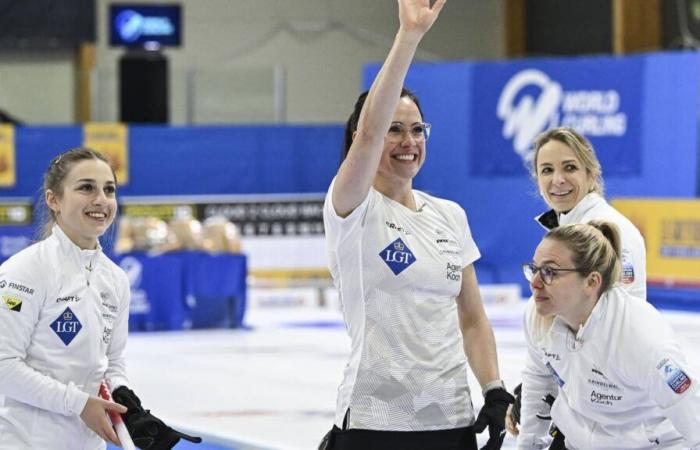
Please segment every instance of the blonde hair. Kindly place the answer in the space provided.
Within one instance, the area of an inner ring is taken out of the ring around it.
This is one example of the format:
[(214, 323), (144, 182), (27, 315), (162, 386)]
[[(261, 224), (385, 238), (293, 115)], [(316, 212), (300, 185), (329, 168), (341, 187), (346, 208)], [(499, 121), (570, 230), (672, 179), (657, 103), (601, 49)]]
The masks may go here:
[[(601, 285), (598, 292), (598, 297), (609, 290), (620, 279), (621, 265), (621, 241), (619, 228), (614, 223), (600, 220), (595, 220), (584, 224), (576, 224), (557, 227), (549, 231), (543, 239), (550, 239), (558, 241), (567, 247), (572, 253), (572, 259), (573, 267), (577, 268), (581, 277), (586, 277), (595, 271), (601, 275)], [(532, 329), (537, 341), (547, 336), (554, 319), (553, 315), (545, 316), (535, 313), (533, 317)]]
[(591, 192), (595, 192), (604, 197), (604, 182), (602, 176), (602, 167), (590, 142), (582, 135), (570, 128), (564, 127), (560, 127), (551, 129), (537, 136), (534, 142), (534, 151), (531, 169), (531, 174), (536, 184), (538, 179), (537, 166), (537, 161), (540, 149), (547, 143), (551, 141), (557, 141), (569, 147), (574, 153), (577, 158), (583, 165), (588, 175), (592, 178), (593, 182)]

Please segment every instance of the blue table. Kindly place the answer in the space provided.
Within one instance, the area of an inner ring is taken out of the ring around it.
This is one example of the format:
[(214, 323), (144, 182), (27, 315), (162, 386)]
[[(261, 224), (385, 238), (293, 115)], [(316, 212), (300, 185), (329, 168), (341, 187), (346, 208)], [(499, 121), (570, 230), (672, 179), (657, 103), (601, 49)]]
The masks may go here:
[(242, 327), (246, 304), (246, 290), (247, 260), (245, 255), (223, 254), (211, 254), (195, 251), (183, 251), (154, 256), (143, 253), (131, 253), (119, 255), (113, 259), (126, 271), (131, 284), (130, 331), (144, 331), (177, 330), (195, 328)]

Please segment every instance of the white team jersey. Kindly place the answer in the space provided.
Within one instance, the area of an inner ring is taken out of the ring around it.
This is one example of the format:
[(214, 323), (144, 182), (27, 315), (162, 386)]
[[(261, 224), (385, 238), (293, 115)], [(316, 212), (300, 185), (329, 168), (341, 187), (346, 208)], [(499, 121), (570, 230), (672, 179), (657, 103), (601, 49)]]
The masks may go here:
[[(587, 223), (592, 220), (605, 220), (616, 224), (620, 228), (621, 248), (621, 258), (622, 270), (620, 279), (622, 286), (628, 289), (631, 294), (642, 299), (646, 299), (646, 252), (644, 240), (641, 234), (631, 221), (605, 201), (606, 200), (596, 193), (589, 193), (569, 212), (557, 216), (557, 225), (565, 225)], [(546, 228), (551, 228), (544, 224), (543, 216), (552, 216), (553, 210), (536, 218)]]
[(125, 273), (98, 250), (82, 250), (70, 241), (58, 226), (54, 226), (52, 236), (19, 252), (0, 266), (0, 393), (0, 434), (0, 448), (18, 450), (96, 450), (105, 448), (105, 442), (85, 425), (79, 416), (90, 395), (97, 395), (100, 381), (107, 378), (113, 388), (127, 384), (123, 354), (128, 332), (129, 283)]
[(632, 296), (623, 287), (616, 287), (603, 294), (581, 329), (576, 334), (560, 319), (556, 317), (547, 338), (539, 338), (535, 332), (536, 309), (533, 300), (528, 303), (525, 318), (525, 332), (528, 351), (523, 377), (521, 425), (517, 449), (542, 449), (548, 447), (547, 430), (550, 421), (535, 417), (545, 404), (541, 399), (548, 393), (554, 393), (556, 399), (551, 409), (552, 420), (566, 438), (566, 447), (571, 450), (617, 450), (700, 449), (700, 380), (689, 368), (670, 327), (653, 307), (642, 299)]
[(407, 431), (448, 429), (469, 426), (474, 418), (467, 378), (467, 365), (456, 307), (456, 297), (461, 291), (462, 269), (481, 257), (471, 235), (464, 210), (453, 202), (432, 197), (419, 191), (412, 191), (419, 211), (411, 210), (371, 189), (364, 201), (346, 218), (339, 217), (331, 204), (332, 183), (324, 207), (327, 256), (335, 285), (339, 292), (346, 326), (351, 338), (351, 354), (339, 390), (335, 422), (340, 427), (349, 408), (349, 428)]

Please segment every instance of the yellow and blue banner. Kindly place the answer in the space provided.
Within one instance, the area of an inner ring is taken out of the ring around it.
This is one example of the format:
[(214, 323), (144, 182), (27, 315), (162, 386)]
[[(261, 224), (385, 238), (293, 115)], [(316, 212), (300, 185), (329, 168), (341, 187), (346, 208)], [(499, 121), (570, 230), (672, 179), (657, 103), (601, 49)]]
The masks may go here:
[(3, 124), (0, 127), (0, 187), (11, 187), (15, 186), (16, 182), (15, 151), (15, 131), (13, 125)]
[(128, 128), (125, 124), (119, 123), (88, 123), (83, 126), (83, 146), (99, 151), (106, 157), (116, 174), (118, 186), (127, 185), (129, 181), (129, 173)]
[(689, 200), (625, 199), (612, 201), (612, 205), (633, 222), (644, 236), (647, 250), (647, 278), (650, 285), (673, 287), (700, 287), (700, 200)]

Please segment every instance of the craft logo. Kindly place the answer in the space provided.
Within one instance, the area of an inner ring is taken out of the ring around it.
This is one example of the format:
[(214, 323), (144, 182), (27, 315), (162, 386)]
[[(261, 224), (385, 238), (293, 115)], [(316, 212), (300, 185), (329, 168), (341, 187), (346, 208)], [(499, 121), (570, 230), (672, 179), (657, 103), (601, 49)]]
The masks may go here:
[(390, 229), (403, 233), (406, 235), (410, 235), (411, 233), (403, 227), (395, 224), (395, 223), (389, 221), (385, 221), (386, 226)]
[(57, 298), (56, 301), (57, 303), (66, 302), (79, 302), (81, 299), (81, 297), (73, 295), (69, 296), (66, 296)]
[(398, 238), (378, 254), (396, 276), (397, 275), (414, 263), (416, 259), (415, 258), (411, 251), (402, 240)]
[(513, 141), (513, 149), (526, 163), (530, 163), (533, 157), (532, 142), (536, 136), (547, 129), (559, 126), (570, 127), (587, 136), (612, 136), (617, 137), (625, 135), (627, 128), (627, 114), (620, 111), (620, 93), (615, 89), (565, 91), (560, 83), (552, 79), (543, 71), (535, 69), (526, 69), (516, 73), (505, 85), (498, 100), (497, 115), (503, 122), (502, 135), (504, 139)]
[(2, 297), (3, 301), (6, 305), (11, 311), (20, 312), (21, 310), (22, 304), (22, 300), (18, 298), (4, 295)]
[(66, 308), (62, 314), (50, 325), (52, 330), (56, 333), (63, 343), (68, 346), (80, 331), (82, 327), (81, 323), (70, 308)]

